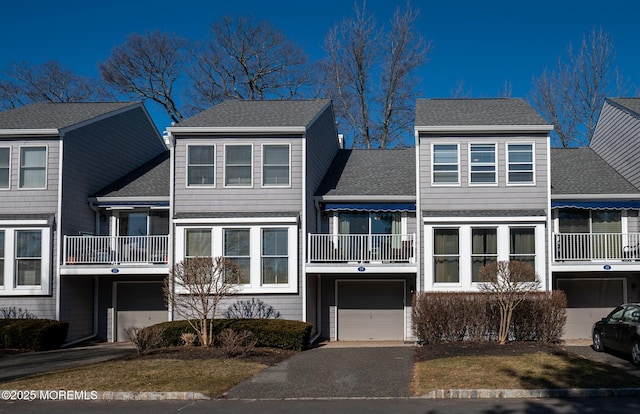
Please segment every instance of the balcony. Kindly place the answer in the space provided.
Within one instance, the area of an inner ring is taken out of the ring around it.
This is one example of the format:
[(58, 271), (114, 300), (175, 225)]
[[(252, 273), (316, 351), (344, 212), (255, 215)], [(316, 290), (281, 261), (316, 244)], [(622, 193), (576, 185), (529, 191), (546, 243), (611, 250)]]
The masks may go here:
[(124, 265), (165, 265), (169, 262), (167, 257), (169, 239), (169, 235), (137, 236), (65, 236), (64, 240), (63, 265), (102, 265), (110, 267)]
[(339, 235), (325, 234), (308, 234), (308, 264), (321, 263), (325, 264), (332, 263), (375, 263), (386, 264), (415, 263), (415, 234), (343, 234)]
[(554, 245), (553, 254), (554, 262), (628, 262), (640, 260), (640, 233), (581, 233), (561, 234), (553, 233), (553, 240)]

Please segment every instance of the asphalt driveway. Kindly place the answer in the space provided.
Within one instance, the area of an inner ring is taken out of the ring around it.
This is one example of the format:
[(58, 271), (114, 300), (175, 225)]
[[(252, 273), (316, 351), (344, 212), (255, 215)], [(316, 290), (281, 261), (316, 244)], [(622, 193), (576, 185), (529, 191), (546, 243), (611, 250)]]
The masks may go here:
[(321, 347), (301, 352), (281, 363), (266, 369), (254, 377), (236, 386), (227, 393), (226, 398), (233, 399), (271, 399), (306, 398), (411, 397), (410, 387), (412, 376), (414, 347), (410, 346), (398, 347), (373, 347), (343, 348)]

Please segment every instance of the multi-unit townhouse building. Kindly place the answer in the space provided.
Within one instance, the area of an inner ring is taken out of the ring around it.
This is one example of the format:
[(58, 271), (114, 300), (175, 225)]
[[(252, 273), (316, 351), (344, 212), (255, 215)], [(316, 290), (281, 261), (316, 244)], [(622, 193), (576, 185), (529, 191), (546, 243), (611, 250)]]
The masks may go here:
[(226, 101), (169, 128), (161, 138), (141, 104), (41, 104), (0, 113), (0, 306), (20, 306), (39, 316), (70, 321), (69, 342), (89, 337), (118, 341), (127, 340), (126, 329), (174, 318), (163, 299), (162, 282), (174, 264), (194, 256), (224, 257), (242, 270), (234, 300), (257, 298), (279, 311), (283, 318), (312, 322), (315, 338), (334, 340), (415, 340), (411, 324), (411, 295), (418, 291), (478, 291), (478, 269), (495, 260), (529, 261), (539, 277), (541, 290), (563, 289), (569, 300), (567, 337), (589, 337), (591, 324), (618, 303), (638, 299), (640, 179), (635, 148), (640, 127), (640, 100), (606, 100), (591, 148), (550, 149), (550, 126), (522, 99), (420, 99), (416, 102), (415, 145), (406, 148), (371, 150), (345, 149), (330, 99), (292, 101)]

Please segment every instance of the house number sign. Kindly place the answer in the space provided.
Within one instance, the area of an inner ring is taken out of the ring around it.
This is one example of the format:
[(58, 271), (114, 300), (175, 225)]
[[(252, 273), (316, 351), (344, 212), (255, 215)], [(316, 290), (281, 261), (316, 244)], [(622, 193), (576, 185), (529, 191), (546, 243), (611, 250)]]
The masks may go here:
[(362, 272), (366, 271), (366, 268), (362, 266), (361, 266), (356, 269), (360, 272)]

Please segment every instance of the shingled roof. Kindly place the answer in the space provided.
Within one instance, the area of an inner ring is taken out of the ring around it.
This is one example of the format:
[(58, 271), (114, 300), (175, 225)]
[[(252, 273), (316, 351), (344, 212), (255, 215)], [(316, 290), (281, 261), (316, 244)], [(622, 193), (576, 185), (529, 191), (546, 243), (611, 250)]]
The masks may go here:
[(164, 152), (113, 183), (97, 192), (93, 197), (116, 197), (120, 198), (147, 197), (156, 197), (161, 198), (170, 196), (170, 169), (169, 152)]
[(533, 108), (522, 99), (518, 98), (498, 98), (494, 99), (417, 99), (416, 104), (416, 111), (415, 122), (416, 128), (432, 126), (485, 126), (489, 125), (510, 126), (523, 126), (527, 125), (536, 126), (545, 126), (549, 125)]
[(200, 113), (177, 124), (171, 129), (184, 127), (219, 128), (239, 128), (272, 127), (307, 127), (330, 103), (330, 99), (318, 99), (316, 100), (280, 100), (276, 101), (262, 100), (245, 101), (235, 100), (226, 101)]
[(629, 182), (590, 148), (551, 148), (551, 177), (552, 195), (570, 195), (603, 194), (619, 195), (628, 194), (640, 194), (639, 190)]
[(100, 102), (82, 103), (78, 102), (66, 103), (43, 102), (8, 110), (0, 113), (0, 130), (29, 130), (50, 129), (61, 130), (69, 128), (81, 123), (97, 118), (133, 105), (140, 105), (139, 103), (125, 102), (116, 102), (106, 103)]
[(340, 150), (334, 159), (316, 194), (318, 196), (411, 196), (415, 197), (416, 193), (415, 183), (416, 179), (415, 154), (415, 148), (406, 149), (380, 149), (372, 150), (358, 149)]
[(640, 98), (608, 98), (605, 100), (616, 105), (633, 113), (635, 116), (640, 117)]

